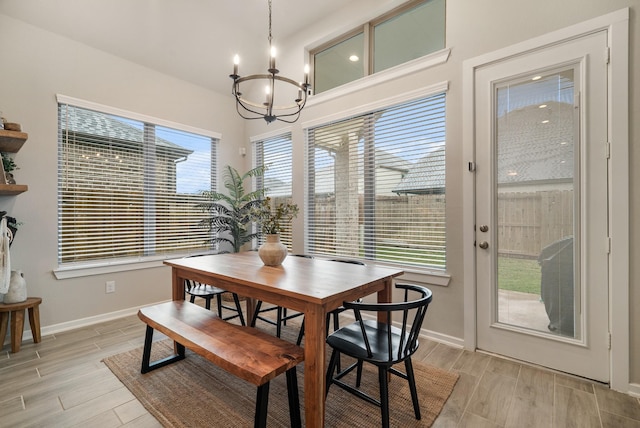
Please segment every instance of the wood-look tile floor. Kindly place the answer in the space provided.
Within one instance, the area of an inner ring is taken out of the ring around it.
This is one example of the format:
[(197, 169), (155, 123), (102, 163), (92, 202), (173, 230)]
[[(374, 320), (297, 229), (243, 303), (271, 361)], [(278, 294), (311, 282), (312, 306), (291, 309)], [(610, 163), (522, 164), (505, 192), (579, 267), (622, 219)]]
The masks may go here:
[[(0, 356), (0, 427), (160, 427), (157, 422), (101, 361), (104, 357), (142, 346), (144, 338), (144, 325), (135, 315), (59, 334), (45, 336), (40, 344), (24, 342), (19, 353), (11, 354), (8, 344), (3, 347)], [(431, 341), (423, 341), (415, 358), (445, 369), (460, 372), (460, 380), (433, 427), (519, 427), (640, 428), (640, 400), (594, 383), (477, 352), (470, 352)], [(284, 328), (295, 328), (294, 324)]]

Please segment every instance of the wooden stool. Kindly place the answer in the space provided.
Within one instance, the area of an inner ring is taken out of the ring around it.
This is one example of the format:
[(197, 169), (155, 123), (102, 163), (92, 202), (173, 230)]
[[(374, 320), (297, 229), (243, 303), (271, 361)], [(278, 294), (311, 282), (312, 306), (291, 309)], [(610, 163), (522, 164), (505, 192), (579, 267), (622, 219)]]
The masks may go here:
[(9, 314), (11, 314), (11, 352), (15, 353), (19, 351), (23, 335), (25, 309), (28, 309), (29, 321), (34, 343), (39, 343), (41, 340), (39, 312), (39, 306), (42, 301), (40, 297), (29, 297), (26, 301), (17, 303), (9, 303), (11, 304), (0, 303), (0, 344), (3, 345), (6, 334), (8, 328)]

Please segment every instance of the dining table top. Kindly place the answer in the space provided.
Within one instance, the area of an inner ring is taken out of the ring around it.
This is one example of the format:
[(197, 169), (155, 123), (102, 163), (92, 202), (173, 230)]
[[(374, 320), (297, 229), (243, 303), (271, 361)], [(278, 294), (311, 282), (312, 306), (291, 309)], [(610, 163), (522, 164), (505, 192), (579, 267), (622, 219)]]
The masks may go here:
[[(369, 290), (370, 284), (379, 283), (382, 278), (392, 278), (402, 274), (403, 270), (369, 265), (363, 266), (350, 263), (338, 263), (334, 261), (317, 258), (310, 259), (305, 257), (287, 256), (280, 266), (265, 266), (255, 251), (238, 252), (167, 260), (165, 264), (189, 273), (189, 278), (207, 283), (205, 279), (215, 279), (218, 287), (225, 288), (225, 283), (233, 283), (232, 290), (238, 294), (268, 301), (272, 300), (266, 294), (276, 293), (288, 300), (324, 306), (331, 310), (341, 305), (344, 300), (353, 300), (363, 296), (362, 291), (367, 289), (367, 295), (376, 290)], [(303, 310), (295, 305), (288, 308)]]

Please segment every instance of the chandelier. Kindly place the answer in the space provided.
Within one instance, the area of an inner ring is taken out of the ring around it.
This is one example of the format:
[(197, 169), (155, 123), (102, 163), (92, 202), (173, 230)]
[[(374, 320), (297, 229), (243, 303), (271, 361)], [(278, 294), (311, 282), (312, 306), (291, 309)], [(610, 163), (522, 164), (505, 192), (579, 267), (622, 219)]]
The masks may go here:
[[(268, 39), (270, 51), (269, 65), (266, 74), (255, 74), (242, 77), (238, 74), (239, 62), (239, 56), (235, 54), (233, 72), (229, 77), (233, 78), (232, 93), (236, 101), (236, 108), (240, 116), (245, 119), (264, 119), (268, 124), (277, 120), (288, 123), (293, 123), (297, 121), (303, 108), (306, 103), (308, 94), (311, 87), (309, 83), (309, 65), (304, 66), (304, 82), (298, 82), (292, 79), (278, 75), (279, 71), (276, 67), (275, 58), (275, 49), (272, 45), (272, 1), (268, 0)], [(256, 101), (255, 87), (264, 84), (264, 102)], [(240, 85), (244, 83), (243, 87), (250, 86), (251, 92), (254, 96), (253, 100), (244, 96)], [(276, 88), (278, 95), (278, 101), (284, 104), (276, 104)]]

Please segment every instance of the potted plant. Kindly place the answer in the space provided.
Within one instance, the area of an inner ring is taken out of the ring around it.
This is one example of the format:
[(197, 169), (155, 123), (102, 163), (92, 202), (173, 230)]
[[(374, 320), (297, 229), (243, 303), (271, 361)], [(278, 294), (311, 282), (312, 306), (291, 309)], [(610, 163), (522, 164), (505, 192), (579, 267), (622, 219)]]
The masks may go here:
[(18, 168), (13, 159), (5, 153), (1, 153), (1, 154), (5, 176), (5, 182), (8, 184), (16, 184), (15, 180), (13, 176), (12, 171), (18, 169)]
[(285, 203), (280, 203), (272, 209), (271, 198), (268, 197), (263, 200), (261, 204), (254, 208), (252, 213), (254, 220), (260, 224), (261, 230), (265, 237), (265, 241), (260, 247), (258, 252), (264, 264), (268, 266), (276, 266), (280, 265), (287, 255), (287, 249), (285, 245), (280, 242), (280, 233), (285, 223), (287, 223), (297, 216), (299, 210), (297, 204)]
[[(241, 175), (235, 168), (227, 165), (223, 173), (223, 183), (229, 194), (207, 191), (202, 193), (209, 200), (196, 206), (208, 213), (209, 217), (200, 222), (201, 227), (207, 227), (214, 236), (211, 241), (220, 244), (229, 244), (232, 248), (232, 252), (239, 252), (243, 245), (258, 237), (259, 233), (253, 232), (251, 227), (254, 220), (253, 213), (257, 207), (261, 206), (265, 189), (260, 189), (245, 194), (244, 182), (249, 178), (263, 176), (266, 166), (260, 166), (252, 169)], [(219, 252), (230, 252), (224, 249)]]

